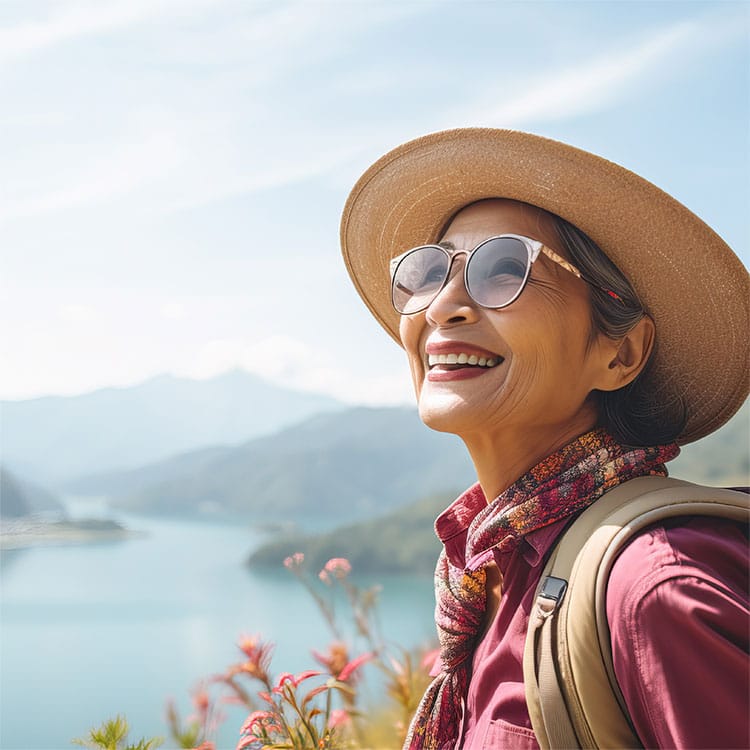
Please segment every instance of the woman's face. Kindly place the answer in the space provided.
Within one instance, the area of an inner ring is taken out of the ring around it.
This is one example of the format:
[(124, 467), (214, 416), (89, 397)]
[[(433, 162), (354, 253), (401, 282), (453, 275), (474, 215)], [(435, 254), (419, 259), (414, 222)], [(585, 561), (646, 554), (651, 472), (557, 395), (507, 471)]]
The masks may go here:
[[(583, 433), (595, 425), (597, 414), (589, 394), (597, 385), (605, 359), (598, 345), (601, 336), (593, 336), (587, 284), (541, 254), (532, 267), (530, 277), (520, 297), (507, 308), (496, 310), (479, 307), (466, 292), (463, 276), (466, 255), (455, 258), (447, 284), (424, 312), (401, 318), (400, 335), (409, 359), (421, 417), (428, 426), (468, 438), (476, 434), (550, 443)], [(452, 243), (457, 251), (469, 251), (490, 236), (506, 233), (520, 234), (540, 241), (564, 257), (551, 217), (539, 209), (515, 201), (495, 199), (469, 205), (455, 216), (441, 240)], [(465, 364), (428, 364), (429, 354), (463, 354), (495, 360), (494, 367)]]

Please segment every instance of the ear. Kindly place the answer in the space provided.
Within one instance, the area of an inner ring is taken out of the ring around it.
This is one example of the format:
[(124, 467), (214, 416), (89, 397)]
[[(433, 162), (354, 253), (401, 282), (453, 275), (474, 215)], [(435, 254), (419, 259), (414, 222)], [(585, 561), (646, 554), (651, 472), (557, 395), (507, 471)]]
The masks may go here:
[(633, 381), (645, 366), (653, 349), (655, 333), (655, 327), (652, 319), (645, 314), (638, 323), (623, 337), (617, 340), (607, 339), (607, 343), (603, 347), (603, 351), (606, 355), (605, 359), (606, 369), (602, 368), (597, 389), (605, 391), (613, 391), (623, 387)]

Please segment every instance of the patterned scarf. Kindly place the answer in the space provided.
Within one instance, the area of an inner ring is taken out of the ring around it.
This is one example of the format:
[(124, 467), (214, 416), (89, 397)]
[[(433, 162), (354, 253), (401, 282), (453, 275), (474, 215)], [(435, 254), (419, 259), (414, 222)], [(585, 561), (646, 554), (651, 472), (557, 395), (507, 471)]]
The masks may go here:
[(428, 688), (413, 718), (403, 750), (443, 750), (457, 743), (462, 710), (461, 704), (466, 695), (470, 676), (471, 660), (483, 623), (486, 605), (485, 582), (487, 565), (494, 560), (494, 555), (482, 553), (495, 548), (504, 553), (513, 551), (525, 535), (581, 511), (610, 489), (634, 477), (646, 475), (666, 475), (665, 462), (675, 457), (680, 450), (675, 444), (626, 450), (604, 430), (598, 429), (581, 436), (538, 464), (475, 516), (468, 529), (465, 560), (470, 562), (462, 569), (450, 563), (444, 549), (439, 558), (435, 574), (436, 600), (436, 616), (442, 671)]

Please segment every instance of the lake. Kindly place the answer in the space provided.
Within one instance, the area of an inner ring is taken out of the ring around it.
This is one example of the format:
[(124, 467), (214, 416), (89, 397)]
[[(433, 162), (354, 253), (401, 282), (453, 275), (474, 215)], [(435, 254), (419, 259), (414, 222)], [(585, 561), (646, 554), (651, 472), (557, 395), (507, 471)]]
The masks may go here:
[[(131, 726), (130, 740), (167, 734), (164, 713), (165, 699), (173, 696), (183, 715), (190, 712), (189, 689), (199, 681), (242, 659), (236, 643), (240, 634), (260, 634), (277, 644), (271, 673), (296, 672), (316, 667), (309, 649), (325, 650), (332, 638), (309, 595), (286, 569), (264, 574), (244, 567), (247, 554), (265, 538), (245, 524), (189, 522), (119, 515), (113, 517), (146, 536), (121, 541), (70, 547), (37, 548), (2, 552), (0, 571), (0, 746), (5, 750), (49, 750), (70, 747), (70, 739), (87, 735), (88, 729), (119, 713), (126, 716)], [(432, 581), (425, 577), (389, 576), (377, 580), (383, 586), (380, 609), (382, 629), (388, 640), (409, 647), (434, 640)], [(233, 708), (218, 735), (218, 748), (234, 748), (244, 712)], [(175, 747), (169, 740), (163, 747)]]

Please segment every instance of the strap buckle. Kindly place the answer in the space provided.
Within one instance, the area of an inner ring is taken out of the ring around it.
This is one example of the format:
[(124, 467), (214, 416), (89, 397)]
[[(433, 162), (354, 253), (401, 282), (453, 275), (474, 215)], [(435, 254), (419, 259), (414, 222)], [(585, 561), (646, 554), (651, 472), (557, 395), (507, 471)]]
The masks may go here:
[(545, 619), (553, 614), (559, 607), (563, 599), (567, 589), (568, 583), (565, 579), (558, 578), (553, 576), (547, 576), (544, 581), (537, 597), (536, 603), (540, 611), (541, 616)]

